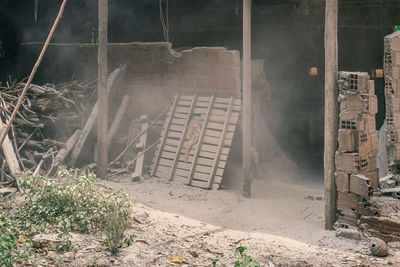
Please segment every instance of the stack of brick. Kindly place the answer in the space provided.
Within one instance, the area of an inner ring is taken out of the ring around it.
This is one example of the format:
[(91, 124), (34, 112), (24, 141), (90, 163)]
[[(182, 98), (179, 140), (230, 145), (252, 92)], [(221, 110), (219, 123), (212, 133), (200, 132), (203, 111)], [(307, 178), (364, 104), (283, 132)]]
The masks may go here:
[(374, 81), (370, 80), (368, 73), (358, 72), (339, 72), (339, 78), (338, 83), (340, 108), (338, 138), (338, 150), (335, 157), (336, 171), (336, 175), (335, 179), (338, 193), (337, 205), (338, 213), (338, 222), (343, 224), (352, 225), (356, 225), (358, 217), (363, 214), (361, 203), (366, 201), (378, 187), (378, 171), (376, 161), (378, 146), (378, 134), (376, 130), (375, 119), (375, 115), (377, 112), (377, 98), (374, 94)]

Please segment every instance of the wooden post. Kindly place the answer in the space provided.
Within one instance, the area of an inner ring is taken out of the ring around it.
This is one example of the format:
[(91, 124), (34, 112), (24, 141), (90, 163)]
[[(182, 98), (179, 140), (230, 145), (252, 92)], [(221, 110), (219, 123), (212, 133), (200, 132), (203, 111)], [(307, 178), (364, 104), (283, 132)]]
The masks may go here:
[(243, 77), (242, 81), (243, 95), (243, 125), (242, 123), (243, 138), (243, 196), (249, 198), (251, 194), (251, 179), (250, 175), (251, 171), (251, 148), (252, 144), (251, 137), (251, 126), (252, 128), (251, 119), (251, 73), (251, 0), (243, 0), (243, 58), (242, 62), (243, 66)]
[(337, 27), (338, 15), (338, 0), (326, 0), (325, 21), (325, 114), (324, 143), (324, 174), (325, 196), (325, 229), (331, 230), (336, 220), (336, 189), (334, 171), (335, 173), (335, 153), (337, 145), (337, 127), (338, 123), (337, 104), (337, 83), (338, 61)]
[(98, 0), (99, 8), (99, 28), (98, 61), (98, 105), (97, 142), (97, 176), (102, 179), (107, 179), (108, 159), (108, 98), (107, 87), (108, 89), (107, 80), (108, 73), (107, 60), (107, 51), (108, 39), (107, 35), (108, 31), (108, 0)]

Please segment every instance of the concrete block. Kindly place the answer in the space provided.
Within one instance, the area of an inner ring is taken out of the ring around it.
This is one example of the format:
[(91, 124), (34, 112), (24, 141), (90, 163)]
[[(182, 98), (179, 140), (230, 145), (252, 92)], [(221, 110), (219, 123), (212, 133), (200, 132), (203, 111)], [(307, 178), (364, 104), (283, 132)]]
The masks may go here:
[(342, 171), (348, 173), (358, 173), (360, 170), (360, 161), (359, 154), (357, 153), (344, 153), (336, 152), (335, 157), (335, 162), (336, 168), (338, 171)]
[(360, 197), (354, 194), (350, 193), (346, 193), (338, 192), (337, 207), (338, 210), (341, 211), (355, 211), (358, 203), (360, 199)]
[(351, 152), (355, 151), (356, 147), (356, 131), (352, 130), (344, 129), (339, 129), (338, 134), (338, 145), (339, 143), (338, 150), (340, 152)]
[(349, 174), (340, 171), (335, 173), (335, 179), (336, 187), (338, 192), (347, 193), (349, 192)]
[(370, 184), (369, 178), (368, 178), (362, 174), (354, 174), (350, 175), (350, 193), (356, 194), (362, 197), (367, 198), (372, 195), (372, 188)]

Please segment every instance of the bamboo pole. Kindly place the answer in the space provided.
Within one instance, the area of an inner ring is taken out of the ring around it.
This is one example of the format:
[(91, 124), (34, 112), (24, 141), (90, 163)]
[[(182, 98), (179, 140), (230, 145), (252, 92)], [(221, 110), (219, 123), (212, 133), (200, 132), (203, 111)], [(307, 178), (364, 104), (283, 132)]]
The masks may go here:
[(0, 141), (0, 147), (1, 147), (9, 131), (17, 113), (25, 97), (27, 91), (31, 83), (40, 64), (42, 60), (56, 28), (62, 16), (67, 0), (63, 0), (63, 1), (60, 7), (58, 14), (52, 27), (47, 38), (45, 43), (37, 60), (33, 68), (26, 84), (21, 94), (14, 110), (10, 118), (4, 131), (1, 136)]
[(337, 102), (337, 83), (338, 61), (337, 25), (338, 17), (338, 0), (326, 0), (325, 21), (325, 117), (324, 140), (324, 176), (325, 198), (325, 229), (331, 230), (336, 220), (336, 199), (337, 195), (335, 181), (335, 153), (337, 145), (337, 129), (338, 125)]
[(98, 27), (99, 31), (98, 58), (98, 103), (97, 134), (97, 176), (102, 179), (107, 179), (108, 161), (108, 95), (107, 90), (108, 86), (107, 83), (108, 69), (107, 65), (108, 25), (108, 0), (99, 0), (99, 19), (98, 17), (99, 25)]
[(251, 130), (252, 126), (251, 119), (251, 110), (252, 106), (251, 101), (251, 4), (251, 0), (243, 0), (243, 58), (242, 62), (243, 66), (243, 79), (242, 83), (243, 93), (243, 125), (242, 129), (243, 133), (243, 186), (242, 190), (243, 196), (249, 198), (251, 195), (251, 179), (250, 175), (251, 171), (251, 148), (252, 144), (251, 135)]

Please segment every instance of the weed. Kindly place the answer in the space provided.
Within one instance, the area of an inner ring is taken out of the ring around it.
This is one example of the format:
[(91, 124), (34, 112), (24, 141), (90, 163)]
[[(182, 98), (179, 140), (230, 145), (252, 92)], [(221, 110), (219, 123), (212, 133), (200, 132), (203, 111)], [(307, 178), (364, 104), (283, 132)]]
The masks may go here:
[[(244, 253), (247, 249), (247, 247), (241, 246), (240, 246), (235, 249), (235, 256), (239, 256), (241, 258), (235, 262), (234, 267), (260, 267), (260, 264), (249, 256)], [(217, 261), (213, 261), (212, 263), (213, 267), (217, 267)], [(227, 265), (223, 264), (225, 265), (221, 265), (221, 267), (227, 267)]]
[(105, 233), (106, 231), (106, 243), (110, 249), (112, 254), (116, 254), (119, 248), (123, 246), (125, 241), (124, 234), (125, 230), (129, 228), (129, 222), (126, 220), (124, 220), (124, 215), (117, 209), (113, 209), (108, 212), (106, 218)]

